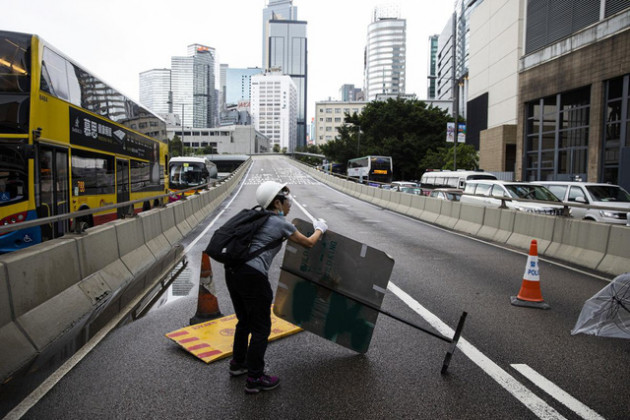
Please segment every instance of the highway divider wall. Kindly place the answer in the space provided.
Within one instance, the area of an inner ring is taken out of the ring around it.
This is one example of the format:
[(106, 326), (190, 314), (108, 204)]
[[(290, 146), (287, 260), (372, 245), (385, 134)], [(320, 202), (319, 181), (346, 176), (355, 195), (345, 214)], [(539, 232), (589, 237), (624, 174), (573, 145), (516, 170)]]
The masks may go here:
[(82, 234), (71, 234), (12, 253), (0, 255), (0, 384), (16, 375), (37, 368), (59, 353), (70, 355), (116, 316), (128, 313), (141, 298), (157, 286), (184, 257), (184, 249), (179, 241), (224, 201), (238, 184), (251, 164), (249, 160), (230, 176), (211, 189), (170, 204), (165, 207), (143, 212), (132, 218), (119, 220), (88, 229)]
[(317, 179), (344, 193), (374, 204), (409, 216), (414, 218), (485, 240), (504, 244), (528, 252), (532, 238), (538, 240), (538, 254), (615, 276), (630, 271), (630, 227), (580, 220), (564, 217), (533, 214), (508, 209), (490, 208), (391, 191), (368, 186), (334, 176), (298, 162), (294, 161), (302, 169)]

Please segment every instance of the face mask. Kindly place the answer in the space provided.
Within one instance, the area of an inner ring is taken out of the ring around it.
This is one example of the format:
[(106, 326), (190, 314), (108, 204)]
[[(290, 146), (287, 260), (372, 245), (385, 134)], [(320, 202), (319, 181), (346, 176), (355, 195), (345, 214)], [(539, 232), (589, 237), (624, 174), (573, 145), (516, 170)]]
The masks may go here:
[(284, 216), (284, 213), (281, 209), (278, 213), (279, 216)]

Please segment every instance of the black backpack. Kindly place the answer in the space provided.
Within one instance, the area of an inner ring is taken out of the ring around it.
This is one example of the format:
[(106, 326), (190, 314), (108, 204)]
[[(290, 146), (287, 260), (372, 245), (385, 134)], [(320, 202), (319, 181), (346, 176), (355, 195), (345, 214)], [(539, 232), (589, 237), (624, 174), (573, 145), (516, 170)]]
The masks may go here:
[(255, 251), (250, 253), (249, 249), (254, 235), (273, 213), (262, 209), (259, 205), (251, 209), (243, 209), (214, 232), (206, 249), (206, 253), (213, 259), (229, 267), (241, 265), (264, 252), (281, 244), (285, 238), (280, 238)]

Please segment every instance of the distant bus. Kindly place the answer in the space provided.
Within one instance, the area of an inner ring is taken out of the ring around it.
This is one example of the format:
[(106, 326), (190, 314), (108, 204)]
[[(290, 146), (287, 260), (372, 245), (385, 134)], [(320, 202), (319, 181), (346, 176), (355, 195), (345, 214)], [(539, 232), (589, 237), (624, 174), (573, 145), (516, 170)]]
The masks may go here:
[(218, 177), (221, 178), (227, 176), (231, 173), (235, 171), (241, 164), (249, 159), (249, 155), (223, 154), (215, 154), (211, 155), (205, 155), (206, 158), (217, 166), (218, 173)]
[[(0, 30), (0, 225), (12, 224), (135, 200), (143, 200), (131, 207), (98, 212), (72, 221), (83, 227), (104, 223), (133, 211), (137, 212), (159, 205), (162, 199), (151, 198), (167, 193), (167, 176), (168, 144), (165, 121), (103, 82), (37, 36)], [(71, 223), (66, 220), (11, 232), (0, 235), (0, 254), (20, 249), (63, 235), (72, 228)]]
[(169, 191), (176, 192), (190, 188), (200, 186), (200, 189), (193, 189), (184, 193), (187, 195), (191, 195), (200, 190), (206, 188), (206, 184), (217, 179), (217, 166), (204, 157), (176, 157), (169, 160)]
[(380, 183), (391, 183), (393, 178), (393, 167), (392, 158), (388, 156), (366, 156), (349, 160), (347, 166), (347, 176), (366, 182), (374, 181)]
[(482, 179), (489, 180), (497, 180), (496, 176), (492, 174), (479, 171), (429, 171), (431, 172), (426, 172), (421, 176), (420, 187), (425, 189), (444, 188), (453, 188), (464, 189), (466, 180), (478, 180)]
[(321, 165), (320, 164), (319, 169), (325, 172), (330, 173), (344, 174), (346, 171), (343, 164), (339, 163), (325, 163)]

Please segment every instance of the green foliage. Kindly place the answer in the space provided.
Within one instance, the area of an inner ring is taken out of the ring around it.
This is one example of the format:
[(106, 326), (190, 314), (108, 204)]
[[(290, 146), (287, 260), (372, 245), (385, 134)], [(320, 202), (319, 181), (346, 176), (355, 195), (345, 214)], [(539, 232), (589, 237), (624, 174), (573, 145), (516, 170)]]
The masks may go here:
[(184, 149), (183, 144), (179, 136), (175, 134), (173, 138), (169, 141), (168, 146), (169, 154), (171, 157), (175, 157), (182, 156), (183, 154)]
[[(457, 145), (456, 156), (454, 156), (454, 147), (450, 145), (446, 147), (440, 147), (435, 150), (430, 150), (420, 162), (419, 168), (423, 173), (428, 169), (435, 169), (452, 170), (456, 169), (469, 170), (474, 170), (478, 169), (478, 154), (472, 145), (461, 143)], [(456, 167), (453, 163), (456, 158)]]
[(420, 100), (390, 99), (386, 101), (374, 101), (367, 104), (361, 114), (345, 115), (345, 125), (339, 129), (339, 136), (333, 141), (321, 146), (322, 151), (329, 161), (344, 162), (351, 158), (369, 155), (380, 155), (391, 156), (394, 162), (394, 179), (419, 179), (424, 170), (419, 163), (428, 155), (444, 145), (446, 134), (446, 123), (452, 120), (445, 110), (431, 106)]
[(273, 152), (275, 153), (279, 153), (280, 152), (280, 148), (279, 144), (274, 144), (273, 148)]
[[(314, 166), (319, 165), (323, 162), (321, 158), (306, 156), (299, 155), (295, 155), (296, 159), (302, 162)], [(321, 154), (320, 148), (316, 145), (307, 145), (305, 146), (300, 146), (296, 148), (295, 152), (302, 152), (316, 154)]]

